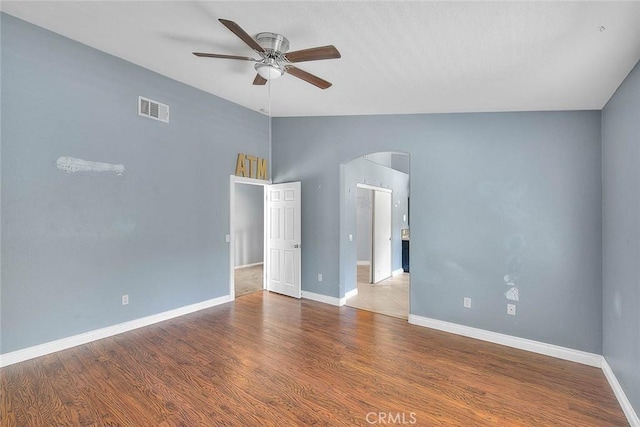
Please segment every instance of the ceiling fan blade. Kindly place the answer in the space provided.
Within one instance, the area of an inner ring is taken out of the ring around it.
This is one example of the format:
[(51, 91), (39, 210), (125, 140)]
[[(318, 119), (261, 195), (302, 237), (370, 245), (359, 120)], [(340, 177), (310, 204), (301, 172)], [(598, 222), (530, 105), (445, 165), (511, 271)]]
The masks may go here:
[(227, 59), (244, 60), (256, 62), (257, 60), (253, 58), (241, 56), (231, 55), (221, 54), (205, 53), (197, 52), (193, 52), (194, 55), (200, 57), (218, 58)]
[(254, 50), (261, 53), (265, 53), (265, 50), (258, 44), (256, 40), (247, 33), (236, 23), (232, 21), (224, 19), (218, 19), (224, 25), (238, 37)]
[(308, 61), (320, 60), (329, 59), (334, 59), (341, 58), (341, 55), (337, 49), (332, 45), (325, 46), (312, 48), (286, 53), (285, 57), (289, 62), (294, 63)]
[(287, 66), (286, 71), (290, 74), (296, 77), (316, 86), (322, 89), (326, 89), (333, 84), (316, 76), (293, 66)]
[(258, 74), (256, 74), (256, 76), (253, 82), (253, 85), (265, 85), (267, 81), (267, 80)]

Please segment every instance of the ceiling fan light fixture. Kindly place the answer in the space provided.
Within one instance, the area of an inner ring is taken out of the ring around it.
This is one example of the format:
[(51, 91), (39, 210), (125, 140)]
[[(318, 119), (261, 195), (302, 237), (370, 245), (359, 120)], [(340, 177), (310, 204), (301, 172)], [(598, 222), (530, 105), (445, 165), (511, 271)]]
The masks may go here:
[(254, 65), (258, 74), (262, 77), (267, 80), (275, 79), (280, 77), (284, 74), (284, 70), (275, 64), (263, 63), (258, 63)]
[(218, 20), (256, 53), (260, 56), (260, 60), (244, 56), (197, 52), (193, 52), (194, 56), (203, 57), (240, 60), (256, 62), (255, 69), (257, 73), (253, 81), (253, 86), (264, 86), (268, 80), (279, 78), (285, 74), (289, 74), (321, 89), (326, 89), (330, 87), (331, 83), (292, 65), (293, 63), (340, 58), (341, 56), (337, 49), (332, 45), (310, 48), (289, 52), (289, 41), (280, 34), (268, 32), (259, 33), (254, 37), (249, 34), (236, 23), (226, 19)]

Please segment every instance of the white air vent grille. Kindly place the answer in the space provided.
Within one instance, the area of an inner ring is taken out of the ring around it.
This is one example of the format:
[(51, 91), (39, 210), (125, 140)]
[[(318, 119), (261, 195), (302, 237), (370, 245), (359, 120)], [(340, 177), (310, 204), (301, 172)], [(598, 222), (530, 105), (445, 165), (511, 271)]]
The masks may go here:
[(139, 99), (139, 107), (138, 111), (139, 115), (168, 123), (169, 121), (169, 106), (140, 96)]

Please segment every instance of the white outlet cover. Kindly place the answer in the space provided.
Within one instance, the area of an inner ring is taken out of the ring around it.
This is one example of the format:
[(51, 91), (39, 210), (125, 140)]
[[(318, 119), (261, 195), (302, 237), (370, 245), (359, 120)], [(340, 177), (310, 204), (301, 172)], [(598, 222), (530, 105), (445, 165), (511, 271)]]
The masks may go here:
[(322, 282), (323, 279), (322, 274), (318, 274), (317, 278), (319, 282)]
[(514, 304), (507, 304), (507, 314), (510, 315), (515, 316), (516, 314), (516, 305)]
[(127, 305), (129, 303), (129, 299), (128, 295), (123, 295), (122, 298), (122, 305)]
[(463, 302), (463, 306), (466, 308), (471, 308), (471, 298), (467, 297), (464, 297)]
[(225, 237), (225, 241), (226, 243), (230, 243), (230, 234), (226, 234)]
[(353, 241), (353, 234), (349, 234), (348, 237), (348, 239), (350, 242)]

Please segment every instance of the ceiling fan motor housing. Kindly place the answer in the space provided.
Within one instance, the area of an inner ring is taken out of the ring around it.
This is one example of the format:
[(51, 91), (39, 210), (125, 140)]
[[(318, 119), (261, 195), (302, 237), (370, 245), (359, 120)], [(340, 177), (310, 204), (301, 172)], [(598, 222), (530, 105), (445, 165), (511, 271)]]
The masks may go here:
[(255, 39), (258, 43), (265, 51), (263, 55), (263, 60), (255, 64), (255, 68), (259, 75), (266, 79), (272, 79), (280, 77), (285, 73), (285, 69), (282, 63), (284, 60), (284, 55), (289, 47), (289, 41), (283, 36), (277, 33), (263, 32), (256, 35)]
[(288, 39), (281, 35), (276, 33), (268, 32), (263, 32), (258, 34), (257, 34), (255, 38), (258, 43), (268, 54), (268, 56), (274, 57), (278, 57), (285, 54), (289, 48), (289, 43)]

